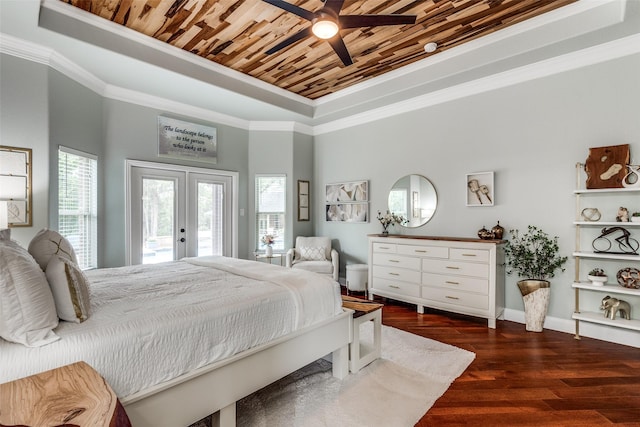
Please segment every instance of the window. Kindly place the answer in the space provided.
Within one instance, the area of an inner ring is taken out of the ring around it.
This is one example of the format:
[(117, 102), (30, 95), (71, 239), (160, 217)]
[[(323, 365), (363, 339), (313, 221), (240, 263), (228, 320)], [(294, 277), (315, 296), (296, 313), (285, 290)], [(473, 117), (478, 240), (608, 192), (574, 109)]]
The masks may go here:
[(58, 154), (58, 231), (69, 240), (75, 250), (80, 268), (84, 269), (97, 268), (97, 157), (95, 156), (60, 146)]
[(286, 180), (286, 176), (282, 175), (263, 175), (256, 177), (256, 248), (265, 248), (260, 240), (265, 234), (270, 234), (275, 237), (274, 250), (284, 250), (285, 232)]

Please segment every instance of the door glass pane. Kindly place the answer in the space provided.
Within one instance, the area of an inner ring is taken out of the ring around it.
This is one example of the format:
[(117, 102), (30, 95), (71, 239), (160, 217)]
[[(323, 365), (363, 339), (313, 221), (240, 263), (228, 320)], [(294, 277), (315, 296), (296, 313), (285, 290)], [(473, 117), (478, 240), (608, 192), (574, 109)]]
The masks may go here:
[(224, 246), (224, 222), (223, 185), (207, 182), (199, 182), (197, 189), (197, 210), (198, 214), (197, 221), (198, 232), (197, 237), (198, 242), (197, 247), (197, 256), (216, 255), (223, 255)]
[(142, 229), (143, 237), (143, 264), (151, 264), (174, 260), (175, 244), (174, 234), (175, 212), (175, 195), (174, 180), (143, 178), (142, 189), (142, 217), (143, 225)]

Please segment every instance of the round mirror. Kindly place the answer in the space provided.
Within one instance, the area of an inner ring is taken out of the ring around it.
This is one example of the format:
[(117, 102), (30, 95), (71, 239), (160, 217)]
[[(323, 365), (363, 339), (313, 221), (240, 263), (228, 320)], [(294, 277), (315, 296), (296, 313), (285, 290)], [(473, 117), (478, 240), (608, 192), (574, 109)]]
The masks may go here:
[(413, 174), (402, 177), (394, 184), (389, 193), (388, 200), (388, 207), (389, 211), (407, 218), (408, 223), (403, 226), (411, 228), (422, 226), (427, 223), (433, 216), (437, 205), (437, 196), (434, 185), (426, 178), (420, 175)]

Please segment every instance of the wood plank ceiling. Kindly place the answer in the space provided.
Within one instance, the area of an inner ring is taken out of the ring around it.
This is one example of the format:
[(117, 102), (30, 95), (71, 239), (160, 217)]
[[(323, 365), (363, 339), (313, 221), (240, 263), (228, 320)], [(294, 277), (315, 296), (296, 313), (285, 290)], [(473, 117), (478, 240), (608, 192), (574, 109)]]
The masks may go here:
[[(467, 42), (573, 2), (577, 0), (433, 0), (421, 1), (345, 0), (341, 15), (384, 14), (417, 15), (417, 21), (414, 25), (370, 27), (340, 30), (354, 63), (349, 66), (344, 66), (329, 44), (312, 36), (302, 40), (272, 55), (265, 54), (266, 50), (311, 24), (306, 20), (259, 0), (60, 0), (96, 15), (235, 70), (311, 99), (316, 99)], [(310, 11), (322, 8), (323, 0), (289, 0), (289, 2)], [(435, 41), (439, 48), (433, 53), (425, 53), (424, 44)]]

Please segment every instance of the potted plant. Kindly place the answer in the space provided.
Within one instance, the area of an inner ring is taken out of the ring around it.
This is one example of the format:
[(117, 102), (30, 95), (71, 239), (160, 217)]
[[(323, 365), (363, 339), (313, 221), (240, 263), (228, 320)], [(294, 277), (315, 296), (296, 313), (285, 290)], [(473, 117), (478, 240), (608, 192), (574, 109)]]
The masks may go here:
[(526, 330), (540, 332), (543, 328), (544, 321), (548, 307), (550, 294), (550, 283), (548, 279), (554, 277), (557, 270), (564, 271), (563, 265), (567, 262), (568, 257), (559, 255), (558, 236), (552, 237), (537, 227), (529, 225), (527, 232), (522, 234), (517, 230), (510, 230), (511, 239), (506, 242), (505, 247), (507, 274), (517, 273), (523, 280), (518, 281), (518, 286), (523, 298), (525, 306), (525, 312)]
[(630, 217), (631, 222), (640, 222), (640, 212), (633, 212), (631, 218)]
[(379, 220), (383, 228), (382, 236), (388, 236), (389, 232), (388, 227), (396, 224), (403, 225), (407, 223), (408, 221), (404, 216), (395, 214), (388, 211), (383, 215), (379, 210), (378, 212), (377, 219)]
[(592, 283), (592, 285), (597, 286), (603, 286), (604, 284), (607, 280), (607, 276), (603, 269), (599, 268), (595, 268), (588, 272), (588, 278)]
[(265, 234), (267, 235), (262, 236), (261, 240), (262, 244), (266, 246), (265, 250), (265, 254), (268, 258), (269, 257), (273, 256), (273, 250), (272, 246), (275, 242), (275, 236), (274, 236), (270, 234)]

